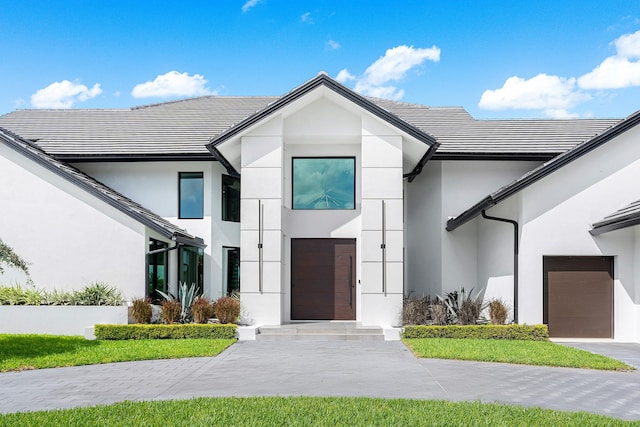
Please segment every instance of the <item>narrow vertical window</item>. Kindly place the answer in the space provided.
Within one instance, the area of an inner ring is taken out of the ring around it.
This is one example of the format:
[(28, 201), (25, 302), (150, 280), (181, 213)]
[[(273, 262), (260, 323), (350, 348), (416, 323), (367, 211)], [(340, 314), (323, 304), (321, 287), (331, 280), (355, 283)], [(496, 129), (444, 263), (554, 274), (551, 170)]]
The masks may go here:
[(182, 246), (179, 249), (178, 259), (179, 257), (179, 282), (188, 284), (186, 286), (196, 285), (198, 294), (202, 294), (203, 290), (204, 277), (203, 276), (203, 257), (204, 253), (201, 248)]
[(149, 239), (149, 255), (147, 255), (148, 274), (147, 283), (147, 296), (156, 302), (163, 297), (156, 291), (168, 292), (167, 283), (167, 274), (168, 276), (167, 262), (168, 254), (166, 250), (168, 248), (168, 244), (154, 239)]
[(238, 178), (226, 175), (222, 175), (222, 220), (227, 221), (240, 222), (240, 179)]
[(228, 296), (240, 292), (240, 248), (234, 247), (223, 247), (223, 283), (226, 283), (226, 292)]
[(202, 172), (179, 172), (179, 218), (186, 219), (203, 219), (204, 191), (204, 181)]

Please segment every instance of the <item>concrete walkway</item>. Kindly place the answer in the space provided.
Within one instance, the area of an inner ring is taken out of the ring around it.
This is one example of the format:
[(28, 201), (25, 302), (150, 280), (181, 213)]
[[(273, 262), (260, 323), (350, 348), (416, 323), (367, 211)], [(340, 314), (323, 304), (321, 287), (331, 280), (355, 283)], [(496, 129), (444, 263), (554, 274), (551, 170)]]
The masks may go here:
[(584, 410), (622, 418), (640, 420), (640, 372), (610, 372), (426, 359), (416, 359), (401, 342), (370, 341), (288, 342), (254, 341), (237, 343), (217, 357), (136, 362), (18, 372), (0, 374), (0, 413), (106, 404), (127, 400), (175, 399), (202, 396), (369, 396), (375, 397), (462, 400), (479, 400), (485, 402), (499, 402), (564, 410)]

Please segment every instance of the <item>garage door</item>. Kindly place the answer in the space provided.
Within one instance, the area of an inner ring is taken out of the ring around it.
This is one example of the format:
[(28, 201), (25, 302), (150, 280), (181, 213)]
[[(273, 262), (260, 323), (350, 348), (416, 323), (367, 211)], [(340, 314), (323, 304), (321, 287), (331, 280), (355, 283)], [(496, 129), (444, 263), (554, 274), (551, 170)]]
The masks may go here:
[(543, 261), (544, 281), (543, 285), (544, 321), (549, 327), (549, 336), (554, 337), (577, 338), (613, 338), (613, 257), (557, 257), (544, 257)]

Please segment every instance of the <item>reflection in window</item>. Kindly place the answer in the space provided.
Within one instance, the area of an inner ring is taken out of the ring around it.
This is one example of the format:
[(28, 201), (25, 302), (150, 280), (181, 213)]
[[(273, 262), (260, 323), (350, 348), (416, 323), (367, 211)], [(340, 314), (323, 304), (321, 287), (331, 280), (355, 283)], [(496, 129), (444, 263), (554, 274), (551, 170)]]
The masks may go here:
[(154, 239), (149, 239), (149, 255), (147, 255), (148, 265), (147, 296), (153, 300), (157, 301), (162, 299), (161, 295), (156, 291), (159, 290), (166, 293), (168, 291), (167, 284), (167, 274), (168, 276), (167, 262), (168, 254), (166, 250), (168, 248), (168, 244)]
[(292, 164), (293, 174), (293, 209), (325, 209), (336, 210), (355, 209), (355, 158), (293, 158)]
[(222, 220), (227, 221), (240, 222), (240, 181), (238, 178), (226, 175), (222, 175)]
[(198, 294), (202, 294), (203, 288), (203, 249), (195, 247), (185, 246), (181, 246), (179, 249), (179, 280), (181, 283), (185, 283), (189, 286), (196, 284)]
[(226, 284), (226, 294), (229, 295), (240, 292), (240, 248), (234, 247), (223, 247), (223, 279)]
[(203, 172), (181, 172), (179, 175), (179, 218), (192, 219), (199, 219), (203, 218), (203, 203), (204, 187)]

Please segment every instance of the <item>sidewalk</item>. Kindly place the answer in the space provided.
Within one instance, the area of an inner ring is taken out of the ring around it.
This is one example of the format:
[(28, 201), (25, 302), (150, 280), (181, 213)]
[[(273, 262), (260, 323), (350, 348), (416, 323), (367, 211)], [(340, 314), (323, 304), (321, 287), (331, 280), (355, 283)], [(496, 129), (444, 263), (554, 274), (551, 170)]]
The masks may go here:
[(11, 412), (108, 404), (125, 400), (181, 399), (202, 396), (367, 396), (371, 397), (493, 401), (563, 410), (582, 410), (628, 419), (640, 420), (640, 372), (611, 372), (427, 359), (416, 359), (401, 342), (367, 341), (292, 342), (246, 341), (237, 343), (217, 357), (134, 362), (6, 373), (0, 374), (0, 412)]

